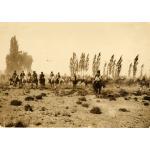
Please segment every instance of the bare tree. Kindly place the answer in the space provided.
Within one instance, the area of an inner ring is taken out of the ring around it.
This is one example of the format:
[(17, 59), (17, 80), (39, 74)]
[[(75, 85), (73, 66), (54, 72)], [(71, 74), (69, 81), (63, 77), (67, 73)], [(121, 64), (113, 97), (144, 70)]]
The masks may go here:
[(93, 76), (95, 76), (96, 72), (96, 61), (97, 57), (95, 53), (93, 60), (92, 67)]
[(99, 53), (97, 57), (96, 54), (94, 56), (92, 68), (93, 74), (94, 77), (96, 73), (99, 69), (100, 67), (101, 56), (101, 53)]
[(115, 75), (116, 65), (116, 60), (113, 60), (112, 64), (111, 73), (112, 74), (112, 78), (115, 79)]
[(114, 54), (113, 54), (110, 59), (108, 66), (108, 75), (111, 76), (112, 74), (112, 68), (114, 61)]
[(139, 55), (137, 55), (134, 60), (133, 69), (133, 78), (135, 79), (137, 71), (137, 67), (138, 63)]
[(120, 73), (122, 68), (122, 60), (123, 62), (122, 56), (121, 56), (118, 61), (116, 65), (116, 78), (119, 78), (120, 77)]
[(144, 64), (142, 64), (141, 67), (140, 75), (140, 79), (142, 79), (143, 75)]
[(128, 78), (132, 77), (131, 76), (132, 66), (133, 68), (132, 63), (130, 63), (128, 73)]
[(89, 54), (87, 54), (85, 64), (85, 71), (87, 72), (89, 68)]
[(70, 59), (70, 68), (71, 76), (73, 76), (73, 75), (78, 73), (78, 60), (75, 52), (73, 52), (73, 55)]

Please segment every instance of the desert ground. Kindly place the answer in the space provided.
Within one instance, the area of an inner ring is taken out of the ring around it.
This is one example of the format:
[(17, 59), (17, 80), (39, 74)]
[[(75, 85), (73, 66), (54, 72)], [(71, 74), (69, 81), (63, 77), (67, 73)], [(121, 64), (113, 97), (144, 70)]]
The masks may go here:
[(105, 86), (107, 87), (102, 90), (100, 97), (96, 97), (91, 86), (91, 85), (86, 86), (84, 85), (72, 90), (72, 87), (60, 87), (56, 89), (52, 89), (47, 86), (47, 88), (43, 89), (16, 88), (7, 86), (1, 86), (0, 91), (0, 126), (3, 127), (66, 127), (77, 128), (81, 127), (96, 128), (146, 128), (150, 127), (150, 90), (147, 88), (142, 89), (137, 85), (126, 86), (126, 85), (119, 86), (114, 84)]

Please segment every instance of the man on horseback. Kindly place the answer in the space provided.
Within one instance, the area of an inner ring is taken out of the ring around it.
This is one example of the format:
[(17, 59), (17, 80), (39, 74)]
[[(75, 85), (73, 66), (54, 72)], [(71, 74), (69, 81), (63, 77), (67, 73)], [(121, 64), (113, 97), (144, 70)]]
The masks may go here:
[(75, 89), (77, 84), (77, 78), (76, 74), (74, 74), (72, 82), (73, 82), (73, 89)]
[(41, 86), (45, 86), (45, 77), (43, 76), (45, 76), (42, 71), (39, 78), (40, 84)]
[(28, 72), (27, 77), (27, 82), (30, 83), (31, 83), (31, 80), (32, 76), (30, 72)]
[(25, 81), (25, 74), (23, 70), (20, 75), (20, 78), (19, 83), (21, 87)]
[(52, 88), (53, 86), (54, 88), (55, 78), (53, 71), (51, 71), (50, 75), (49, 82)]
[(99, 95), (101, 92), (102, 87), (104, 87), (104, 85), (102, 83), (102, 78), (100, 74), (100, 70), (98, 70), (95, 76), (93, 84), (93, 87), (97, 95)]
[(16, 86), (17, 84), (18, 81), (19, 83), (19, 80), (16, 70), (15, 70), (10, 80), (12, 82), (13, 86)]
[(59, 84), (60, 83), (60, 79), (61, 77), (59, 71), (56, 76), (56, 84)]
[(38, 84), (38, 79), (36, 71), (33, 71), (32, 78), (32, 87), (35, 82), (37, 88)]

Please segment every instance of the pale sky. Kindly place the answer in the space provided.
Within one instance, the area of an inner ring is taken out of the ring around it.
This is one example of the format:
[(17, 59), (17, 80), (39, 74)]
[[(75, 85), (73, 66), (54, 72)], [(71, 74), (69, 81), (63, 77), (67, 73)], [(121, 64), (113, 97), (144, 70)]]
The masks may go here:
[[(62, 74), (66, 73), (69, 74), (69, 60), (73, 52), (76, 52), (79, 57), (82, 52), (90, 53), (90, 63), (92, 63), (93, 57), (95, 53), (101, 52), (102, 56), (101, 63), (101, 68), (105, 62), (108, 62), (112, 54), (115, 54), (115, 58), (119, 59), (120, 56), (123, 55), (123, 63), (122, 74), (127, 74), (129, 65), (133, 60), (138, 53), (140, 55), (139, 66), (139, 69), (142, 64), (146, 65), (143, 72), (150, 73), (150, 23), (0, 23), (0, 57), (1, 61), (0, 66), (0, 70), (5, 70), (5, 56), (9, 53), (10, 41), (11, 37), (15, 35), (18, 41), (19, 45), (19, 50), (25, 51), (29, 53), (33, 57), (34, 61), (32, 67), (33, 70), (37, 70), (37, 72), (42, 71), (49, 74), (52, 69), (55, 73), (59, 71)], [(91, 66), (89, 71), (91, 74)]]

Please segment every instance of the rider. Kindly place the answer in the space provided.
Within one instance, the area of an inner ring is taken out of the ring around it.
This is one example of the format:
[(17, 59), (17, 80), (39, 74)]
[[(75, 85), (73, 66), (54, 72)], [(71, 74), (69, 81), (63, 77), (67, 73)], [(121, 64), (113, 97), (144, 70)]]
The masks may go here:
[(29, 71), (27, 75), (30, 79), (31, 76), (31, 73)]
[(32, 73), (33, 79), (37, 79), (37, 75), (36, 71), (33, 71), (33, 75)]
[(30, 83), (32, 78), (32, 76), (30, 72), (28, 72), (27, 77), (27, 82)]
[(25, 75), (24, 71), (22, 71), (20, 75), (20, 79), (24, 79)]
[(40, 78), (40, 83), (44, 85), (45, 85), (45, 80), (44, 76), (46, 76), (42, 73), (44, 72), (41, 72), (40, 76), (39, 80)]
[(94, 81), (101, 81), (101, 79), (102, 79), (100, 74), (100, 70), (98, 70), (95, 76)]
[(57, 79), (61, 79), (59, 78), (61, 77), (59, 71), (57, 74)]
[(16, 70), (15, 70), (12, 76), (12, 79), (14, 79), (18, 76)]
[(53, 71), (51, 71), (50, 76), (50, 78), (54, 77), (54, 75)]

